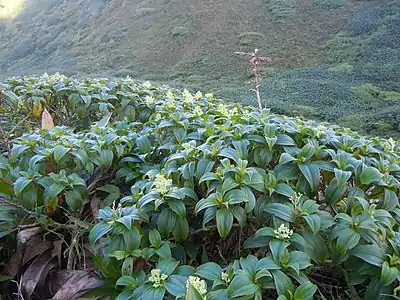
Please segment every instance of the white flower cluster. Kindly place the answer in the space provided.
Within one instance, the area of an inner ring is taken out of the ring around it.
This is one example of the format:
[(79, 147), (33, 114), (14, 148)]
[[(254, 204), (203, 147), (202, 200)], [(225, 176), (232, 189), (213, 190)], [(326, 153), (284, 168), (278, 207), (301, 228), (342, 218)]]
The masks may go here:
[(203, 96), (202, 92), (198, 91), (195, 95), (196, 100), (201, 100), (199, 99), (203, 98)]
[(175, 100), (175, 96), (172, 90), (168, 90), (166, 94), (168, 100)]
[(170, 189), (172, 185), (172, 180), (167, 178), (164, 175), (158, 174), (155, 177), (155, 179), (154, 184), (157, 191), (161, 194), (167, 194)]
[(167, 105), (171, 107), (174, 107), (176, 104), (175, 100), (175, 96), (173, 92), (171, 91), (173, 90), (168, 90), (167, 94), (166, 95), (166, 96), (168, 100)]
[(287, 227), (283, 224), (276, 230), (274, 230), (275, 237), (278, 239), (283, 240), (290, 238), (290, 237), (293, 233), (293, 229), (292, 231), (289, 227)]
[(191, 93), (186, 89), (185, 89), (182, 94), (184, 98), (184, 101), (182, 102), (189, 104), (193, 104), (195, 99)]
[(387, 141), (386, 139), (385, 147), (386, 145), (387, 150), (393, 151), (395, 148), (397, 143), (394, 139), (390, 137)]
[(58, 81), (63, 81), (67, 79), (68, 79), (68, 77), (58, 72), (57, 73), (49, 75), (50, 74), (45, 73), (42, 75), (40, 77), (41, 80)]
[(199, 116), (203, 115), (203, 111), (201, 107), (197, 105), (194, 110), (193, 113), (197, 115), (198, 116)]
[(324, 135), (327, 128), (327, 127), (323, 125), (318, 125), (316, 129), (317, 129), (317, 134), (316, 134), (318, 138), (319, 138)]
[(154, 102), (154, 98), (151, 96), (147, 95), (146, 98), (146, 104), (147, 106), (151, 106)]
[(222, 272), (221, 276), (221, 280), (228, 284), (230, 283), (230, 281), (228, 273), (224, 272)]
[(153, 287), (156, 288), (160, 287), (164, 285), (164, 281), (169, 277), (165, 274), (161, 274), (161, 270), (159, 269), (153, 269), (151, 272), (151, 276), (149, 277), (149, 281), (153, 282)]
[(206, 93), (205, 96), (207, 99), (212, 99), (213, 98), (213, 94), (211, 93)]
[(194, 145), (190, 143), (183, 143), (182, 146), (184, 149), (185, 150), (187, 151), (191, 151), (195, 149)]
[(148, 81), (147, 81), (143, 83), (143, 87), (148, 89), (149, 88), (152, 86), (150, 82)]
[(206, 299), (207, 290), (207, 286), (205, 281), (200, 279), (199, 277), (191, 276), (189, 276), (186, 286), (187, 290), (188, 290), (190, 284), (196, 289), (203, 298), (204, 299)]
[(223, 115), (229, 118), (230, 118), (236, 114), (238, 113), (238, 109), (235, 107), (229, 109), (223, 104), (219, 104), (218, 107), (218, 111)]

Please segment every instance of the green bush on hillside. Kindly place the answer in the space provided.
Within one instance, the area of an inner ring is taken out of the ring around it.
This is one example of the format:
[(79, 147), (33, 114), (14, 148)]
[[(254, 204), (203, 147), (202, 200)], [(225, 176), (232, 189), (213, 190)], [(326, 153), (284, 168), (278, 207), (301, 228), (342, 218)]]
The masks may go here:
[[(77, 249), (88, 240), (93, 248), (93, 254), (85, 257), (94, 261), (106, 282), (96, 292), (120, 299), (254, 299), (270, 298), (303, 300), (340, 294), (367, 299), (384, 299), (384, 294), (393, 295), (399, 283), (400, 253), (400, 212), (399, 201), (400, 159), (399, 144), (393, 140), (369, 139), (343, 128), (276, 115), (266, 111), (259, 112), (253, 108), (227, 104), (209, 94), (182, 92), (165, 87), (157, 88), (128, 79), (114, 80), (93, 79), (80, 82), (78, 95), (85, 97), (93, 90), (106, 92), (117, 109), (124, 102), (135, 108), (135, 113), (127, 116), (111, 108), (112, 115), (95, 121), (86, 129), (58, 127), (25, 135), (12, 141), (12, 151), (0, 159), (0, 199), (3, 203), (0, 213), (2, 231), (12, 236), (20, 223), (40, 226), (48, 239), (59, 240), (62, 233), (67, 245), (62, 244), (63, 249)], [(35, 83), (41, 79), (26, 77), (24, 83), (31, 81), (37, 93), (46, 91)], [(68, 79), (51, 77), (49, 86), (56, 86)], [(74, 266), (82, 267), (76, 255)], [(321, 278), (329, 277), (329, 288)], [(45, 102), (43, 106), (50, 109), (51, 103)]]

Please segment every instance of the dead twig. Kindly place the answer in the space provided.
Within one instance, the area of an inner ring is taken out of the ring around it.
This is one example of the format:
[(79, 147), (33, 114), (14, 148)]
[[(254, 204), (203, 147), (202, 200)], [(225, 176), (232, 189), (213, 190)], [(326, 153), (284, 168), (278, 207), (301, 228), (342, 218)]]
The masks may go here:
[(266, 62), (270, 62), (273, 60), (269, 59), (271, 58), (258, 56), (258, 49), (255, 49), (254, 52), (247, 53), (245, 52), (235, 52), (236, 55), (243, 56), (249, 56), (251, 57), (250, 62), (252, 69), (254, 73), (255, 79), (254, 78), (255, 89), (252, 89), (256, 94), (258, 105), (260, 112), (264, 109), (263, 108), (260, 92), (261, 80), (261, 76), (259, 72), (258, 73), (258, 68), (262, 63)]

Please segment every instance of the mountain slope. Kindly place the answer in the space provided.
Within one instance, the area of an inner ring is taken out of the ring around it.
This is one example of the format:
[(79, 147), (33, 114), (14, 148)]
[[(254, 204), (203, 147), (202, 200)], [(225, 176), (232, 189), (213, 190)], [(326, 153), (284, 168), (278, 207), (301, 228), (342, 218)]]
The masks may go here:
[[(249, 79), (248, 63), (232, 55), (234, 51), (247, 51), (257, 48), (274, 60), (261, 70), (264, 77), (263, 96), (266, 105), (275, 111), (338, 122), (356, 129), (374, 133), (395, 135), (399, 130), (397, 116), (400, 115), (398, 74), (400, 59), (398, 31), (400, 32), (400, 5), (397, 1), (321, 0), (290, 1), (284, 0), (231, 1), (159, 0), (140, 1), (136, 0), (25, 0), (24, 9), (13, 19), (5, 20), (0, 23), (0, 33), (3, 42), (0, 46), (0, 76), (58, 71), (79, 76), (90, 75), (132, 76), (180, 85), (184, 84), (199, 88), (211, 88), (219, 94), (248, 103), (255, 103), (247, 83)], [(376, 115), (377, 108), (382, 111)]]

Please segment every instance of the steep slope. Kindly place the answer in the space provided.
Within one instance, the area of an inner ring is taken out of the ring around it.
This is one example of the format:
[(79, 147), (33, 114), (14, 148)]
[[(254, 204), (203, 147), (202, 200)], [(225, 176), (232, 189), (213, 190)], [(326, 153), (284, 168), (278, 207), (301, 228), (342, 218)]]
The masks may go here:
[(26, 0), (19, 16), (0, 22), (0, 76), (58, 71), (79, 76), (94, 75), (123, 76), (127, 75), (180, 85), (188, 85), (199, 89), (212, 88), (216, 93), (247, 103), (253, 103), (254, 98), (247, 84), (249, 80), (248, 62), (233, 56), (233, 51), (246, 51), (257, 48), (274, 60), (261, 70), (264, 76), (263, 97), (267, 106), (278, 112), (338, 122), (355, 129), (374, 133), (394, 135), (399, 131), (397, 115), (400, 115), (398, 74), (400, 59), (398, 31), (400, 32), (400, 5), (399, 1), (319, 0), (291, 1), (282, 0), (232, 1), (158, 0)]

